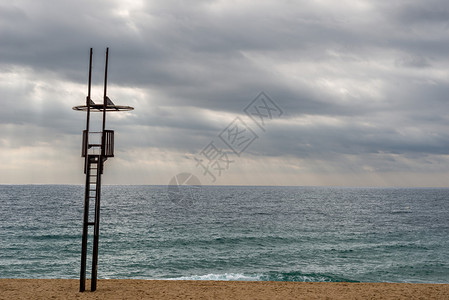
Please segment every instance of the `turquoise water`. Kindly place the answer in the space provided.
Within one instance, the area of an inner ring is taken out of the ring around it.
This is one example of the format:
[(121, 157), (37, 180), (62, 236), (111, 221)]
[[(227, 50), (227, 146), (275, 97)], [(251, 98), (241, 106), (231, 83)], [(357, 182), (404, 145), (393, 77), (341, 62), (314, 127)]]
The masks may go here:
[[(166, 186), (103, 186), (98, 278), (248, 280), (400, 282), (449, 283), (449, 189), (342, 188), (324, 187), (203, 187), (191, 202), (170, 201)], [(0, 278), (79, 278), (84, 187), (78, 186), (27, 185), (0, 185)]]

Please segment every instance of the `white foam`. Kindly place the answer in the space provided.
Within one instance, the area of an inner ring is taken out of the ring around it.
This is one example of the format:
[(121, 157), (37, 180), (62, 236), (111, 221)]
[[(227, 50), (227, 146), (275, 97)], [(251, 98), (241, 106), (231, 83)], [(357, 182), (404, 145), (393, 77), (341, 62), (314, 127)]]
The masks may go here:
[(203, 280), (224, 281), (260, 281), (261, 279), (261, 275), (248, 275), (236, 273), (226, 273), (222, 274), (215, 274), (199, 275), (185, 276), (173, 278), (169, 278), (166, 280)]

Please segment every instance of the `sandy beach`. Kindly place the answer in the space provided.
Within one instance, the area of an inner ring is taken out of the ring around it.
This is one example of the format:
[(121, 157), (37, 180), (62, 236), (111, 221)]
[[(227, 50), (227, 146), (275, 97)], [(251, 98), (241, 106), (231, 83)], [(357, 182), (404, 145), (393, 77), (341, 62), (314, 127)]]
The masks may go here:
[[(0, 279), (0, 299), (449, 299), (449, 284), (418, 284), (396, 283), (344, 283), (275, 282), (209, 281), (179, 281), (157, 280), (99, 280), (96, 292), (87, 291), (83, 293), (78, 292), (79, 280), (63, 279)], [(87, 287), (90, 287), (90, 282), (87, 282)]]

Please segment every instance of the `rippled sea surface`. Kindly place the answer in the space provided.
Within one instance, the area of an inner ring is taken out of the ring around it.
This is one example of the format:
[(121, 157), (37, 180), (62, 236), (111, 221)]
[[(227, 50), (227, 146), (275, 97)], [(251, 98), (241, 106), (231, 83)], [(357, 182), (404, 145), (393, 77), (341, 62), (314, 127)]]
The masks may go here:
[[(246, 187), (224, 186), (203, 187), (188, 201), (173, 201), (165, 186), (104, 186), (102, 191), (98, 278), (246, 280), (400, 282), (449, 283), (449, 189), (302, 187)], [(41, 185), (0, 185), (0, 278), (79, 278), (84, 186)]]

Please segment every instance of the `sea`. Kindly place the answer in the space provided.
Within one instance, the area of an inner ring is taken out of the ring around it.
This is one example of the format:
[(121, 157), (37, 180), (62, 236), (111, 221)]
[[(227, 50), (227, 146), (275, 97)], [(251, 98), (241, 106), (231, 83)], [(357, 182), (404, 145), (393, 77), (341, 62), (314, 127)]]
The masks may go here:
[[(176, 198), (167, 186), (124, 186), (104, 185), (102, 190), (98, 273), (98, 279), (234, 280), (251, 281), (448, 283), (449, 281), (449, 188), (369, 188), (321, 187), (235, 186), (204, 186), (193, 189), (181, 188), (177, 193), (188, 197)], [(0, 185), (0, 278), (79, 278), (84, 195), (84, 187), (77, 185)], [(87, 277), (90, 278), (92, 236), (90, 234)]]

